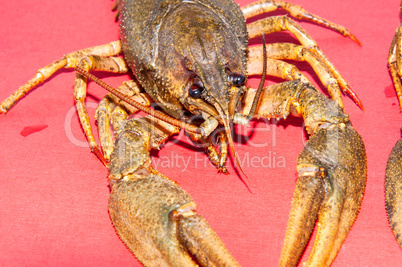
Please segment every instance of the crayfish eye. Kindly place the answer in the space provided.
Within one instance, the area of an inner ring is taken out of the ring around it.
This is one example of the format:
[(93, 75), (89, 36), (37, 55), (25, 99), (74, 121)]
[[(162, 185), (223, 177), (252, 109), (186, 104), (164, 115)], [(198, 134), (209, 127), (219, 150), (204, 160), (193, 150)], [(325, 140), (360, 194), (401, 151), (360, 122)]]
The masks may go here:
[(193, 84), (190, 86), (189, 91), (189, 95), (193, 98), (200, 98), (202, 93), (204, 89), (204, 86), (200, 78), (196, 77), (193, 80)]
[(244, 74), (240, 73), (230, 73), (228, 78), (229, 82), (233, 84), (235, 86), (243, 86), (245, 83), (245, 79), (246, 79)]

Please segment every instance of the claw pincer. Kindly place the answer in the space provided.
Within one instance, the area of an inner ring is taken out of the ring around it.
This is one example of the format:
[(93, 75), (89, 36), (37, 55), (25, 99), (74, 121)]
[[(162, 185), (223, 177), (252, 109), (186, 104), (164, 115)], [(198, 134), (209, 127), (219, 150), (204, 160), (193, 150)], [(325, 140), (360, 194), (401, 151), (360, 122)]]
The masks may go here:
[(163, 128), (164, 124), (160, 121), (156, 128), (154, 124), (155, 119), (146, 119), (142, 118), (124, 121), (122, 128), (117, 138), (109, 167), (109, 176), (111, 183), (111, 195), (109, 201), (109, 212), (116, 231), (122, 240), (139, 261), (146, 266), (197, 266), (197, 263), (206, 266), (214, 265), (223, 266), (238, 266), (237, 262), (228, 251), (217, 235), (204, 218), (196, 213), (196, 206), (190, 195), (186, 192), (176, 183), (152, 168), (149, 152), (150, 148), (160, 144), (164, 138)]
[(294, 81), (268, 87), (264, 94), (268, 94), (259, 113), (270, 113), (285, 117), (290, 113), (304, 117), (307, 132), (312, 135), (298, 158), (298, 165), (297, 170), (298, 178), (295, 190), (279, 266), (295, 266), (304, 250), (318, 218), (318, 228), (313, 248), (306, 265), (328, 266), (334, 259), (354, 222), (359, 211), (365, 187), (367, 166), (366, 159), (365, 147), (361, 137), (351, 125), (349, 118), (337, 104), (316, 91), (312, 85)]
[[(287, 232), (292, 234), (286, 236), (283, 252), (287, 251), (287, 244), (291, 244), (290, 254), (301, 254), (314, 227), (315, 221), (318, 215), (318, 224), (317, 235), (307, 265), (313, 265), (328, 266), (334, 259), (354, 222), (359, 211), (364, 191), (366, 179), (366, 157), (364, 145), (360, 136), (350, 125), (342, 124), (332, 124), (327, 128), (320, 129), (316, 134), (312, 136), (298, 158), (298, 180), (294, 194)], [(300, 257), (290, 257), (296, 259)]]

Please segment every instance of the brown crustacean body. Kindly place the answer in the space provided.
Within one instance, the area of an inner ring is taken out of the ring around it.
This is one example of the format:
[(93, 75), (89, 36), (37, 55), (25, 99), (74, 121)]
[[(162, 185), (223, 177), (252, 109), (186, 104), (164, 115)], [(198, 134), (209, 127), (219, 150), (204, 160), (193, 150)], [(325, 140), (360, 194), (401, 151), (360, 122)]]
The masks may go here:
[[(317, 266), (329, 266), (335, 258), (359, 211), (365, 187), (367, 162), (364, 144), (361, 137), (353, 128), (343, 109), (341, 90), (348, 94), (362, 107), (358, 98), (350, 89), (348, 84), (324, 55), (310, 36), (288, 16), (269, 17), (246, 25), (246, 19), (281, 7), (295, 17), (311, 21), (332, 29), (357, 41), (347, 29), (307, 12), (301, 7), (284, 2), (267, 0), (254, 3), (240, 9), (233, 0), (117, 0), (121, 30), (121, 41), (73, 52), (39, 70), (35, 77), (0, 104), (0, 112), (5, 113), (29, 91), (62, 67), (77, 69), (74, 93), (77, 111), (84, 131), (93, 152), (108, 166), (111, 191), (109, 203), (109, 213), (117, 233), (132, 253), (146, 266), (238, 266), (237, 262), (214, 231), (197, 211), (191, 196), (176, 183), (152, 167), (149, 151), (160, 147), (170, 136), (179, 132), (179, 124), (171, 123), (174, 119), (193, 126), (187, 128), (192, 140), (204, 145), (208, 155), (220, 172), (226, 172), (225, 164), (230, 148), (235, 158), (230, 128), (234, 124), (246, 124), (252, 118), (285, 118), (290, 115), (303, 117), (307, 131), (312, 136), (299, 156), (297, 171), (298, 176), (279, 266), (297, 265), (318, 219), (318, 229), (313, 248), (306, 265)], [(101, 100), (95, 113), (102, 151), (99, 150), (92, 133), (85, 105), (87, 79), (90, 69), (121, 73), (133, 72), (138, 82), (128, 80), (116, 90), (147, 106), (154, 102), (171, 118), (165, 119), (150, 116), (132, 119), (129, 115), (138, 111), (122, 100), (110, 94)], [(284, 43), (248, 47), (248, 39), (288, 29), (302, 44)], [(308, 61), (328, 91), (332, 100), (320, 93), (296, 67), (282, 60)], [(288, 81), (257, 90), (246, 86), (247, 75), (265, 75), (265, 73)], [(213, 144), (211, 133), (221, 125), (226, 129), (217, 135), (217, 145)], [(197, 115), (203, 119), (193, 120), (193, 115)], [(194, 127), (200, 131), (191, 131)], [(124, 53), (124, 58), (117, 55)]]
[(386, 168), (385, 185), (385, 195), (387, 214), (389, 219), (389, 223), (400, 247), (402, 248), (402, 182), (402, 139), (400, 139), (395, 145), (388, 159)]
[[(222, 73), (229, 71), (236, 73), (246, 73), (247, 33), (243, 16), (233, 1), (162, 1), (146, 0), (144, 1), (121, 1), (120, 11), (120, 21), (122, 49), (127, 63), (144, 89), (165, 112), (178, 119), (183, 119), (190, 103), (188, 94), (195, 72), (205, 86), (205, 93), (227, 114), (229, 109), (229, 96), (226, 91), (228, 81), (224, 79)], [(195, 205), (190, 196), (175, 183), (150, 167), (139, 178), (133, 179), (130, 175), (137, 175), (138, 170), (133, 169), (131, 174), (113, 184), (109, 205), (109, 211), (116, 230), (123, 241), (145, 266), (188, 266), (195, 265), (187, 250), (203, 265), (233, 266), (237, 264), (215, 233), (201, 216), (195, 214)], [(125, 146), (124, 152), (130, 158), (133, 153), (138, 154), (138, 144), (148, 132), (155, 133), (155, 128), (149, 129), (141, 133), (131, 133), (138, 130), (137, 122), (127, 122), (124, 127), (124, 135), (117, 140), (114, 151), (120, 152), (120, 146)], [(111, 158), (110, 171), (113, 175), (118, 165), (118, 173), (125, 173), (119, 166), (127, 161), (126, 157), (112, 153)], [(143, 143), (143, 154), (148, 153), (148, 143)], [(173, 212), (178, 212), (177, 218), (172, 219)], [(134, 150), (126, 149), (133, 146)], [(146, 203), (152, 203), (151, 207)]]
[[(402, 248), (402, 137), (395, 145), (392, 150), (388, 159), (386, 167), (385, 184), (385, 203), (390, 226), (395, 236), (400, 247)], [(389, 69), (400, 105), (402, 111), (402, 93), (401, 76), (402, 70), (401, 65), (402, 41), (402, 26), (399, 26), (392, 41), (389, 53), (388, 62)], [(402, 0), (400, 6), (400, 11), (402, 11)], [(402, 128), (401, 133), (402, 135)]]

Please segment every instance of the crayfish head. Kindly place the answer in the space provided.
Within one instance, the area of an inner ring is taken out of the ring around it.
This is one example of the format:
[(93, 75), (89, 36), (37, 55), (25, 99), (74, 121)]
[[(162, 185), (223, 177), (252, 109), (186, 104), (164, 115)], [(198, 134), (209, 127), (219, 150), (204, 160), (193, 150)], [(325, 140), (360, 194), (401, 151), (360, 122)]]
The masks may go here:
[[(176, 110), (187, 116), (189, 112), (196, 115), (202, 115), (206, 122), (215, 120), (204, 134), (209, 135), (219, 124), (224, 126), (227, 138), (232, 151), (234, 147), (231, 135), (231, 126), (239, 103), (246, 88), (247, 76), (247, 34), (243, 18), (238, 18), (239, 27), (234, 27), (222, 18), (226, 15), (218, 14), (204, 5), (194, 5), (187, 2), (178, 6), (164, 18), (164, 22), (159, 29), (157, 55), (154, 59), (159, 72), (159, 76), (163, 76), (164, 81), (158, 87), (158, 92), (149, 92), (155, 95), (164, 110), (176, 118), (181, 115)], [(181, 104), (175, 106), (177, 110), (167, 109), (173, 103), (172, 99)], [(191, 122), (191, 118), (186, 117), (187, 122)], [(172, 96), (168, 100), (167, 93)]]
[(235, 62), (227, 56), (231, 51), (223, 50), (227, 46), (229, 50), (233, 47), (227, 44), (219, 45), (215, 38), (210, 38), (209, 42), (192, 42), (187, 48), (187, 56), (183, 61), (189, 71), (192, 71), (187, 88), (184, 92), (182, 100), (184, 106), (194, 113), (201, 113), (205, 119), (212, 117), (221, 124), (223, 124), (230, 149), (241, 172), (244, 173), (241, 169), (237, 155), (234, 149), (233, 140), (231, 134), (231, 128), (238, 104), (246, 88), (246, 74), (244, 66), (241, 61)]
[[(197, 115), (202, 111), (219, 118), (219, 114), (215, 108), (215, 103), (221, 107), (225, 115), (229, 114), (233, 118), (237, 104), (244, 90), (247, 77), (246, 71), (247, 67), (247, 53), (248, 49), (247, 32), (243, 16), (232, 18), (230, 22), (225, 19), (227, 14), (218, 14), (222, 10), (217, 11), (209, 7), (207, 2), (201, 5), (186, 1), (176, 5), (164, 18), (157, 33), (158, 43), (155, 47), (154, 64), (159, 76), (163, 76), (163, 81), (158, 85), (158, 90), (175, 98), (180, 101), (181, 107), (177, 108), (184, 108)], [(236, 27), (229, 23), (235, 23)]]

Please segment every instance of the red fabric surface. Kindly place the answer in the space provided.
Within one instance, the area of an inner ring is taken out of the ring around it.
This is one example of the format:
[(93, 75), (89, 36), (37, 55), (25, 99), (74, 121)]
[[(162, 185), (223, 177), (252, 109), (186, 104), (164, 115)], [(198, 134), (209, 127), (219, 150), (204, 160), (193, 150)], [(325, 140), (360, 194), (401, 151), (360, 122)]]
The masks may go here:
[[(0, 178), (0, 266), (139, 266), (135, 259), (120, 241), (115, 233), (108, 216), (107, 205), (109, 192), (106, 169), (85, 145), (85, 140), (76, 115), (72, 95), (74, 71), (61, 70), (24, 99), (7, 114), (0, 116)], [(363, 47), (329, 30), (303, 22), (299, 22), (309, 32), (363, 101), (366, 111), (362, 112), (349, 98), (345, 97), (345, 105), (355, 128), (362, 136), (366, 145), (368, 160), (368, 177), (366, 191), (360, 214), (336, 259), (333, 266), (394, 266), (402, 263), (402, 254), (388, 225), (385, 209), (383, 187), (386, 161), (393, 146), (399, 138), (399, 128), (402, 124), (400, 112), (387, 68), (387, 54), (395, 30), (399, 24), (399, 1), (362, 1), (356, 0), (344, 1), (294, 0), (295, 4), (302, 4), (310, 11), (347, 27), (361, 40)], [(253, 184), (252, 193), (248, 191), (228, 161), (229, 175), (218, 175), (200, 149), (194, 148), (182, 134), (177, 137), (154, 157), (160, 171), (177, 182), (192, 195), (198, 206), (198, 212), (206, 217), (238, 261), (244, 266), (274, 266), (278, 263), (296, 178), (296, 159), (306, 140), (300, 119), (292, 118), (277, 125), (260, 122), (251, 122), (255, 129), (238, 127), (236, 132), (250, 135), (235, 143), (235, 148), (243, 163), (243, 169)], [(118, 26), (110, 9), (112, 2), (91, 0), (47, 1), (43, 0), (31, 1), (3, 1), (0, 19), (0, 99), (3, 100), (34, 75), (36, 70), (72, 51), (118, 40)], [(106, 92), (92, 83), (87, 101), (92, 119), (95, 105)], [(129, 77), (99, 73), (107, 83), (116, 86)], [(266, 36), (269, 41), (296, 41), (286, 33)], [(311, 74), (311, 67), (298, 63), (299, 67)], [(238, 2), (243, 6), (248, 0)], [(304, 259), (311, 248), (311, 241)]]

